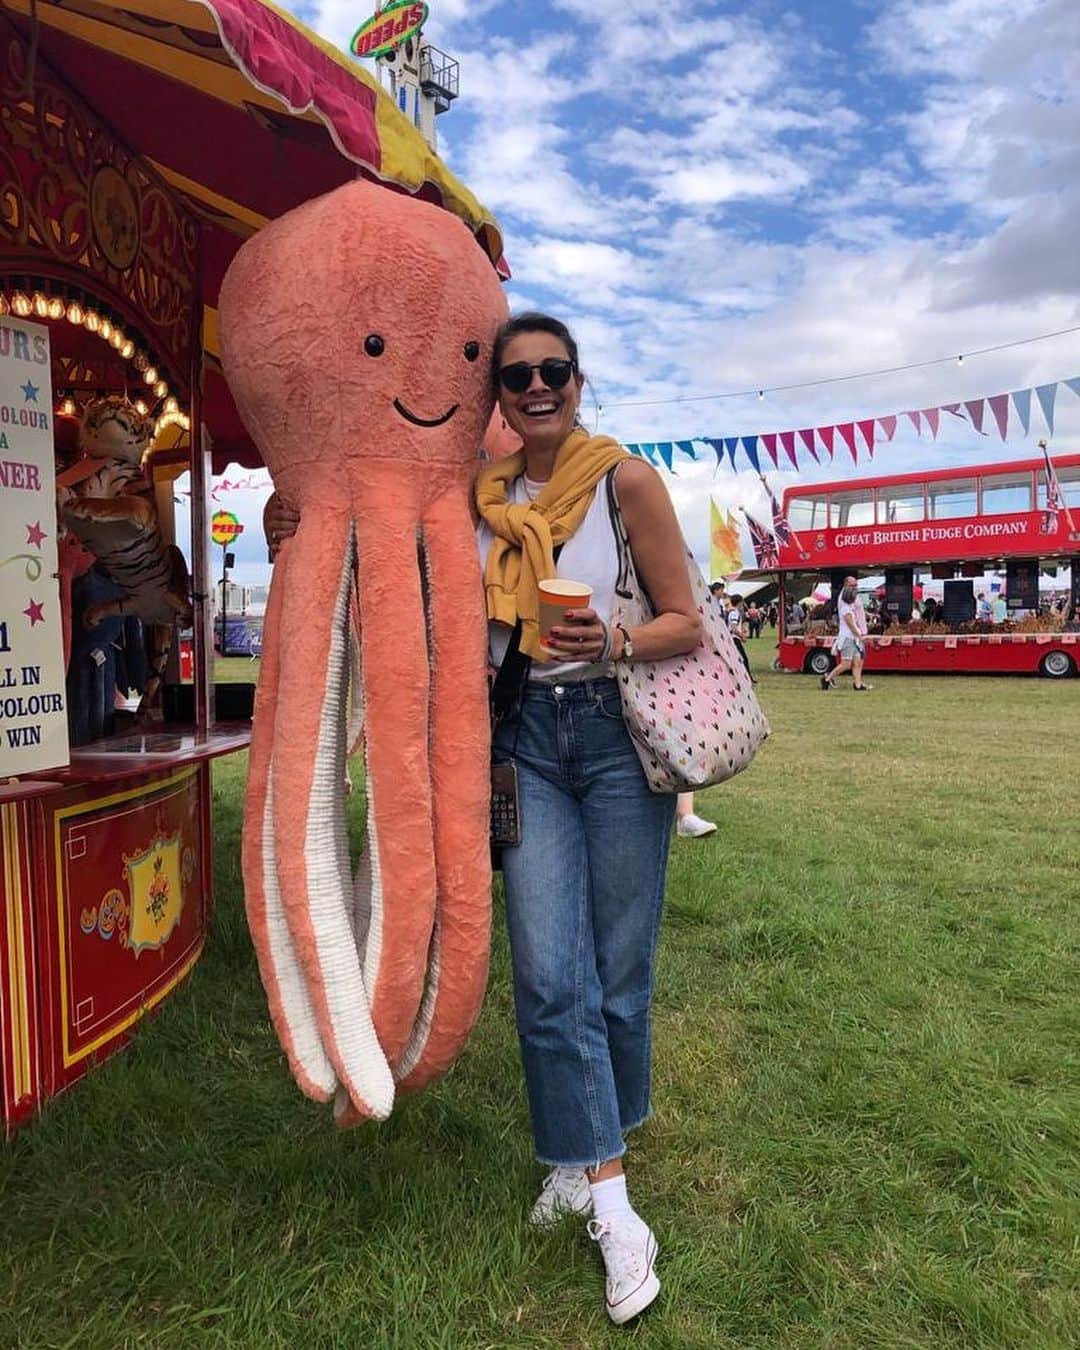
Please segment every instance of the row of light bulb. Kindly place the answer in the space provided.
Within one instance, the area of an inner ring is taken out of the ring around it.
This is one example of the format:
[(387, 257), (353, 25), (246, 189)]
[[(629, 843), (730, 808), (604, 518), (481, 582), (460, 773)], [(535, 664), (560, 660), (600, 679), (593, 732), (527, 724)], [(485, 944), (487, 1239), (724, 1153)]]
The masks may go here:
[[(180, 411), (176, 397), (171, 396), (166, 399), (163, 410), (155, 422), (155, 438), (168, 426), (177, 425), (186, 431), (190, 430), (190, 419), (188, 415)], [(58, 412), (60, 416), (71, 417), (79, 416), (79, 410), (75, 400), (67, 394), (58, 404)], [(143, 399), (135, 399), (133, 405), (142, 416), (146, 416), (150, 410)]]
[(124, 360), (131, 360), (157, 398), (165, 398), (168, 394), (168, 386), (144, 354), (136, 352), (135, 344), (119, 327), (90, 308), (84, 308), (76, 299), (66, 302), (58, 297), (50, 297), (36, 290), (31, 296), (22, 291), (17, 291), (9, 297), (0, 292), (0, 316), (9, 312), (19, 317), (59, 320), (65, 317), (71, 324), (82, 327), (106, 341)]

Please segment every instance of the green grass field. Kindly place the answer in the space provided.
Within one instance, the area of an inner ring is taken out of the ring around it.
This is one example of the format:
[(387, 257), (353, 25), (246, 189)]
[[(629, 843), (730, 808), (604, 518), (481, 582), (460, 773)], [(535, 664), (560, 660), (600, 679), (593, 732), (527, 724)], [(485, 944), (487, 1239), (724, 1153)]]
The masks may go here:
[(1077, 872), (1079, 681), (881, 677), (870, 696), (821, 692), (810, 678), (769, 673), (770, 644), (762, 639), (753, 653), (775, 735), (745, 776), (699, 797), (699, 810), (721, 824), (710, 840), (674, 842), (657, 998), (655, 1118), (633, 1139), (631, 1193), (660, 1236), (664, 1294), (635, 1329), (607, 1326), (598, 1255), (578, 1225), (536, 1235), (523, 1223), (536, 1183), (513, 1025), (505, 935), (497, 904), (490, 997), (471, 1046), (446, 1082), (401, 1106), (389, 1124), (343, 1136), (293, 1088), (270, 1028), (243, 918), (238, 857), (244, 766), (238, 757), (216, 768), (217, 917), (209, 950), (191, 981), (141, 1033), (132, 1049), (102, 1067), (2, 1152), (0, 1343), (26, 1347), (603, 1347), (1074, 1347), (1080, 1343), (1080, 886)]

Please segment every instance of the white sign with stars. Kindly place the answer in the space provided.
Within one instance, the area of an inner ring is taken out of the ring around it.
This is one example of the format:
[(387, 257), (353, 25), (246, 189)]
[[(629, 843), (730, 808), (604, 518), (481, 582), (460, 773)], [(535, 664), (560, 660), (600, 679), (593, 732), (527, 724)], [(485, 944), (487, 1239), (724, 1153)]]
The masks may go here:
[(0, 777), (25, 776), (68, 764), (69, 757), (58, 564), (55, 489), (53, 410), (48, 328), (5, 315), (0, 321)]

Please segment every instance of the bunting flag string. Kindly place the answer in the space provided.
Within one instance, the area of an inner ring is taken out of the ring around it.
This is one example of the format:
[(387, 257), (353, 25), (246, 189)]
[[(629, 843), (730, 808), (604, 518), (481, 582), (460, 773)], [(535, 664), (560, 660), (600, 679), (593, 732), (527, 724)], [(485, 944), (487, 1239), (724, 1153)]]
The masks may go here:
[(777, 469), (781, 467), (781, 452), (796, 471), (801, 467), (799, 456), (803, 452), (820, 464), (825, 456), (832, 461), (837, 450), (846, 450), (856, 465), (861, 452), (872, 460), (878, 441), (893, 442), (903, 417), (920, 437), (926, 432), (936, 441), (941, 430), (941, 414), (946, 413), (968, 423), (977, 434), (988, 437), (992, 424), (1003, 442), (1012, 434), (1030, 435), (1033, 396), (1050, 436), (1054, 434), (1058, 394), (1062, 385), (1080, 399), (1080, 376), (1042, 385), (984, 397), (811, 428), (733, 436), (703, 436), (688, 440), (633, 443), (625, 446), (630, 452), (674, 472), (676, 451), (693, 460), (699, 459), (698, 447), (706, 446), (718, 469), (726, 457), (733, 470), (738, 469), (737, 455), (741, 452), (754, 472), (762, 473), (763, 452)]

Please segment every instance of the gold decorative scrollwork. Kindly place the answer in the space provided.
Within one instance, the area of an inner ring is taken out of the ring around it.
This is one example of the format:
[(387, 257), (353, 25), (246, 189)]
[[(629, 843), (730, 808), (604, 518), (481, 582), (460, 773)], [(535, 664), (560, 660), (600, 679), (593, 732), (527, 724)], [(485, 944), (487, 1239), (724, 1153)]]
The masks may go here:
[(102, 298), (113, 297), (145, 333), (155, 357), (166, 366), (173, 389), (185, 393), (192, 349), (198, 333), (197, 258), (198, 225), (190, 212), (150, 168), (121, 144), (82, 102), (60, 82), (39, 56), (35, 69), (33, 108), (26, 101), (27, 44), (6, 18), (0, 16), (0, 242), (24, 257), (35, 255), (86, 274), (85, 288)]

